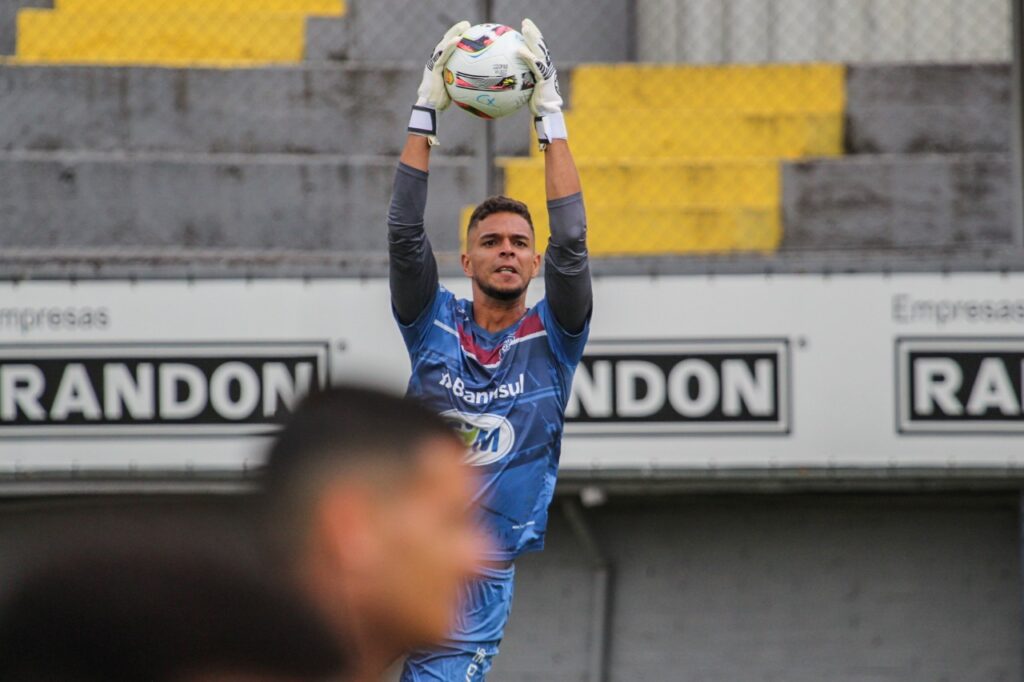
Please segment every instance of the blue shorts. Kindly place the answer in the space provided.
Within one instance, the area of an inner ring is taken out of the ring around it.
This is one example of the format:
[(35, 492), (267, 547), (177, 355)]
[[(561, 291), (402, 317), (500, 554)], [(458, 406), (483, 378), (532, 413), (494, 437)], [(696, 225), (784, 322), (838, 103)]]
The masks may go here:
[(414, 652), (406, 659), (400, 682), (483, 682), (499, 651), (499, 646), (510, 615), (513, 595), (514, 567), (506, 569), (481, 568), (480, 576), (469, 582), (463, 589), (462, 602), (454, 630), (444, 645), (428, 650)]

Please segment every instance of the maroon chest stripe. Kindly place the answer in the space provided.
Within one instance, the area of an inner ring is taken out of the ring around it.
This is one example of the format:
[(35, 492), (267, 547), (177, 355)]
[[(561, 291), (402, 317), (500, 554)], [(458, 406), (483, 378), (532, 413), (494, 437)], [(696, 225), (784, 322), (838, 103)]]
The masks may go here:
[[(495, 347), (488, 349), (479, 344), (470, 332), (466, 330), (462, 324), (458, 322), (457, 327), (460, 344), (464, 352), (473, 356), (483, 365), (493, 365), (500, 362), (503, 339)], [(516, 340), (544, 330), (543, 324), (539, 315), (535, 312), (530, 312), (521, 322), (512, 335)]]

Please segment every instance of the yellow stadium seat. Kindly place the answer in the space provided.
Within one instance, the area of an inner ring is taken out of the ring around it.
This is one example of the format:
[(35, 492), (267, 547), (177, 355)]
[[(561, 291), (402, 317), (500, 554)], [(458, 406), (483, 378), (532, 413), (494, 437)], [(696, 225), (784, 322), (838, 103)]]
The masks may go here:
[[(781, 240), (781, 218), (778, 208), (717, 207), (677, 209), (634, 207), (608, 209), (600, 208), (588, 212), (588, 244), (593, 253), (600, 255), (647, 255), (705, 253), (721, 253), (735, 251), (771, 251), (777, 248)], [(546, 216), (538, 222), (541, 229), (546, 229)]]
[(288, 13), (312, 15), (342, 15), (345, 10), (344, 0), (56, 0), (55, 9), (64, 12), (166, 13), (181, 12), (275, 13)]
[(237, 66), (300, 62), (304, 56), (306, 19), (311, 16), (341, 16), (346, 8), (343, 0), (179, 0), (172, 2), (161, 0), (59, 0), (54, 10), (28, 8), (19, 11), (16, 63), (49, 63), (132, 64), (167, 66)]
[(841, 114), (845, 107), (845, 68), (836, 64), (687, 66), (646, 64), (580, 65), (572, 73), (572, 105), (574, 111), (621, 109), (656, 109), (726, 111), (736, 113), (774, 114), (815, 112)]
[[(588, 208), (601, 207), (624, 208), (634, 206), (657, 208), (672, 208), (717, 206), (721, 207), (740, 206), (766, 208), (778, 205), (780, 176), (779, 164), (771, 159), (695, 161), (678, 158), (670, 159), (633, 159), (580, 160), (578, 164)], [(505, 174), (505, 193), (539, 210), (545, 203), (544, 162), (539, 158), (506, 158), (498, 160)]]
[(179, 65), (183, 64), (293, 62), (301, 60), (304, 46), (305, 16), (285, 14), (251, 15), (203, 13), (72, 13), (22, 10), (19, 14), (17, 57), (21, 61), (73, 63)]
[[(845, 95), (845, 67), (833, 64), (704, 66), (648, 64), (585, 64), (572, 70), (571, 109), (566, 115), (571, 144), (579, 168), (588, 211), (590, 251), (595, 255), (643, 255), (775, 250), (782, 241), (781, 161), (843, 154)], [(506, 193), (527, 203), (534, 209), (539, 245), (547, 242), (543, 159), (534, 144), (530, 156), (502, 159)]]
[[(709, 206), (671, 207), (619, 206), (592, 205), (588, 197), (588, 247), (593, 256), (645, 256), (666, 254), (721, 253), (736, 251), (772, 251), (778, 247), (782, 234), (780, 209), (776, 206), (769, 207)], [(543, 251), (551, 234), (544, 200), (540, 203), (529, 203), (535, 226), (538, 250)], [(461, 213), (459, 229), (461, 247), (465, 249), (466, 228), (474, 206), (466, 206)]]
[(839, 113), (813, 113), (748, 114), (729, 112), (681, 111), (653, 109), (634, 109), (630, 110), (590, 110), (568, 113), (566, 117), (574, 152), (580, 158), (618, 156), (707, 159), (712, 158), (777, 158), (791, 159), (809, 156), (835, 156), (842, 153), (843, 135), (843, 118)]

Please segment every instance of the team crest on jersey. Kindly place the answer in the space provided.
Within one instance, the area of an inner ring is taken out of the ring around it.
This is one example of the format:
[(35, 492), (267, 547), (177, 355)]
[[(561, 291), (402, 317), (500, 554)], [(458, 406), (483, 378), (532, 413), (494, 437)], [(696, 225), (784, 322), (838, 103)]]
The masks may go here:
[(469, 450), (466, 462), (472, 466), (484, 466), (500, 461), (512, 451), (515, 441), (515, 432), (511, 423), (502, 416), (493, 414), (473, 414), (455, 410), (450, 410), (440, 414), (461, 437)]

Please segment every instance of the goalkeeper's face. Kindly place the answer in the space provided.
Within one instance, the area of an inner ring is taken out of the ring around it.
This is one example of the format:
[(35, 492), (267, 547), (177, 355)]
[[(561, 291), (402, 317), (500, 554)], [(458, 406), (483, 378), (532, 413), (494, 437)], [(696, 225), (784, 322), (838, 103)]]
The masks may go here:
[(467, 251), (462, 257), (462, 263), (465, 274), (473, 280), (476, 287), (484, 294), (497, 300), (510, 301), (517, 300), (525, 294), (529, 284), (540, 268), (540, 256), (537, 252), (535, 235), (530, 225), (522, 216), (507, 211), (490, 215), (479, 222), (467, 235)]

